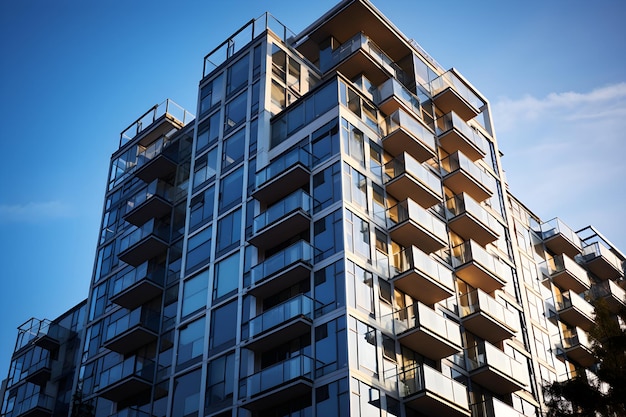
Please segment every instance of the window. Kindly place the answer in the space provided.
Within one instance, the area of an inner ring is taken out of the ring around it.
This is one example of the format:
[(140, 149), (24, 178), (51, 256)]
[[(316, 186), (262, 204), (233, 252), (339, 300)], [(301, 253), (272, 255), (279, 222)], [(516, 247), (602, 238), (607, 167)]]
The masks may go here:
[(211, 256), (211, 245), (212, 227), (210, 226), (188, 239), (186, 265), (186, 274), (203, 264), (209, 261)]
[(341, 190), (340, 163), (338, 162), (313, 176), (313, 186), (314, 212), (316, 213), (336, 202), (341, 200)]
[(237, 301), (234, 301), (213, 310), (211, 317), (211, 324), (209, 346), (209, 356), (229, 347), (234, 346), (236, 338), (237, 328)]
[(228, 68), (227, 83), (227, 94), (231, 94), (241, 88), (245, 85), (247, 85), (248, 80), (249, 62), (249, 57), (250, 56), (246, 55), (238, 61)]
[(315, 261), (318, 262), (334, 254), (343, 250), (343, 239), (342, 228), (341, 209), (339, 209), (314, 223), (314, 246), (318, 251), (315, 257)]
[(201, 124), (198, 129), (196, 147), (197, 154), (217, 141), (219, 137), (219, 133), (221, 113), (220, 110), (209, 117), (209, 119)]
[(205, 414), (213, 410), (232, 404), (235, 372), (235, 356), (233, 352), (215, 359), (211, 360), (208, 365), (207, 384), (205, 402)]
[(232, 130), (238, 126), (246, 120), (247, 106), (247, 92), (243, 92), (232, 100), (226, 105), (225, 109), (224, 128), (224, 133)]
[(329, 373), (347, 366), (347, 361), (346, 330), (345, 318), (341, 317), (330, 321), (315, 328), (315, 340), (317, 365), (316, 374), (318, 377)]
[(380, 404), (381, 406), (380, 395), (380, 391), (377, 389), (370, 386), (365, 383), (354, 378), (351, 378), (351, 408), (355, 413), (356, 415), (364, 417), (380, 417), (381, 413)]
[(287, 85), (291, 88), (298, 92), (300, 91), (300, 85), (301, 67), (299, 63), (290, 57), (288, 65), (288, 74)]
[(361, 208), (367, 213), (367, 184), (366, 177), (361, 173), (346, 163), (344, 163), (344, 199), (352, 203)]
[(373, 183), (372, 186), (372, 204), (374, 219), (380, 224), (385, 225), (386, 221), (384, 193), (383, 188)]
[(344, 152), (356, 160), (362, 165), (365, 166), (364, 149), (364, 136), (362, 132), (353, 126), (346, 120), (342, 118), (342, 136)]
[(211, 186), (200, 194), (193, 198), (192, 197), (190, 208), (190, 231), (194, 231), (200, 226), (205, 224), (211, 221), (214, 213), (214, 201), (215, 187)]
[(316, 400), (316, 416), (346, 416), (350, 414), (348, 391), (348, 382), (346, 377), (323, 386), (316, 388), (315, 396)]
[(212, 150), (196, 159), (196, 163), (194, 169), (194, 173), (193, 184), (194, 190), (198, 189), (203, 184), (214, 179), (217, 171), (217, 147), (214, 147)]
[(217, 246), (216, 253), (219, 255), (236, 247), (239, 246), (241, 231), (241, 209), (237, 209), (224, 217), (218, 221), (217, 238)]
[(254, 48), (253, 53), (253, 75), (252, 73), (253, 80), (257, 78), (260, 75), (262, 59), (262, 47), (263, 46), (259, 45)]
[(177, 370), (198, 362), (202, 359), (205, 329), (205, 318), (203, 317), (182, 328), (179, 333), (177, 360)]
[(232, 136), (225, 140), (223, 144), (222, 159), (222, 172), (225, 172), (230, 166), (243, 161), (245, 148), (245, 129), (241, 129)]
[(223, 73), (222, 73), (211, 81), (211, 82), (201, 89), (200, 96), (200, 113), (201, 115), (208, 111), (215, 106), (220, 103), (223, 95)]
[(340, 151), (338, 123), (337, 120), (333, 120), (314, 132), (311, 137), (313, 154), (316, 158), (315, 163), (318, 164), (339, 153)]
[(280, 84), (274, 80), (272, 80), (271, 87), (271, 99), (273, 104), (278, 107), (278, 111), (274, 113), (277, 113), (281, 110), (285, 108), (286, 98), (286, 92), (284, 87)]
[(373, 274), (350, 261), (347, 261), (346, 279), (353, 284), (349, 286), (352, 290), (348, 295), (349, 305), (372, 316), (375, 316), (374, 303), (373, 280)]
[(371, 255), (370, 250), (370, 234), (369, 223), (346, 209), (345, 226), (345, 230), (347, 249), (353, 253), (358, 255), (366, 259), (370, 260)]
[(349, 357), (350, 361), (350, 366), (370, 374), (372, 376), (378, 376), (378, 371), (376, 345), (376, 330), (372, 327), (349, 316), (349, 333), (350, 353)]
[(344, 305), (345, 291), (344, 273), (343, 260), (334, 263), (314, 273), (315, 299), (324, 305), (324, 313), (333, 310), (338, 307)]
[(243, 182), (243, 167), (240, 167), (221, 180), (220, 185), (219, 207), (220, 213), (233, 207), (241, 202)]
[(383, 151), (381, 147), (374, 142), (370, 141), (369, 146), (370, 152), (370, 170), (377, 180), (378, 184), (382, 184), (383, 178)]
[(213, 293), (213, 299), (215, 300), (232, 294), (236, 292), (239, 284), (239, 264), (240, 256), (238, 251), (236, 253), (221, 261), (215, 266), (215, 273)]
[(272, 44), (272, 75), (278, 79), (282, 81), (286, 81), (286, 66), (287, 56), (284, 50), (275, 44)]
[(206, 270), (184, 282), (183, 287), (182, 317), (183, 319), (200, 310), (206, 307), (207, 301), (207, 290), (209, 278), (209, 271)]
[(201, 370), (197, 370), (175, 379), (174, 388), (171, 417), (194, 417), (198, 416), (199, 402), (199, 392), (201, 384)]

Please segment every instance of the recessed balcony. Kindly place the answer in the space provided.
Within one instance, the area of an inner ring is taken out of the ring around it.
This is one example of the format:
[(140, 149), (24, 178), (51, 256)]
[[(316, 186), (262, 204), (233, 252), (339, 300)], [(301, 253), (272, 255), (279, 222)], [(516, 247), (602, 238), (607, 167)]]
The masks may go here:
[(312, 323), (316, 310), (321, 307), (321, 303), (317, 302), (309, 297), (301, 294), (265, 311), (244, 324), (242, 328), (242, 339), (245, 343), (245, 347), (256, 352), (264, 352), (295, 338), (311, 332)]
[(142, 226), (134, 229), (121, 238), (118, 258), (129, 265), (137, 266), (150, 259), (158, 256), (164, 253), (168, 247), (170, 229), (168, 224), (157, 222), (154, 218)]
[(418, 162), (406, 152), (385, 164), (384, 168), (385, 178), (385, 183), (387, 192), (399, 200), (405, 200), (409, 198), (416, 202), (422, 207), (427, 208), (443, 201), (443, 194), (440, 178), (427, 168)]
[(109, 324), (107, 328), (104, 343), (104, 347), (110, 350), (123, 354), (127, 354), (153, 342), (157, 339), (160, 322), (160, 316), (157, 312), (140, 307), (118, 318)]
[(162, 136), (157, 140), (145, 147), (139, 145), (138, 148), (137, 160), (134, 175), (147, 183), (149, 183), (159, 178), (165, 178), (173, 174), (177, 167), (177, 151), (176, 146), (169, 146), (171, 142), (168, 137)]
[[(540, 268), (544, 276), (546, 276), (563, 290), (572, 290), (577, 293), (584, 292), (590, 288), (591, 283), (586, 270), (566, 255), (562, 254), (554, 257), (540, 264)], [(549, 284), (549, 280), (545, 279), (544, 284)]]
[(477, 201), (481, 202), (491, 197), (496, 187), (496, 183), (494, 177), (481, 168), (460, 152), (458, 151), (441, 160), (441, 166), (444, 173), (443, 181), (445, 186), (449, 188), (453, 193), (458, 194), (465, 193)]
[(466, 386), (442, 374), (429, 366), (422, 365), (415, 368), (402, 371), (398, 376), (400, 395), (403, 399), (406, 406), (418, 412), (428, 416), (439, 416), (462, 417), (470, 416)]
[(462, 322), (465, 328), (474, 334), (492, 343), (496, 343), (514, 336), (520, 329), (519, 313), (509, 310), (501, 303), (481, 290), (477, 289), (469, 293), (461, 295), (459, 301), (459, 314)]
[(592, 293), (595, 299), (600, 298), (604, 299), (609, 310), (615, 313), (619, 311), (622, 308), (626, 307), (626, 291), (622, 288), (612, 281), (609, 280), (598, 283), (592, 285)]
[(481, 100), (459, 76), (454, 70), (450, 70), (440, 76), (429, 83), (429, 88), (435, 104), (443, 113), (454, 112), (459, 115), (462, 120), (467, 121), (477, 116), (480, 112), (485, 103)]
[(383, 146), (385, 150), (395, 157), (396, 157), (406, 152), (418, 162), (424, 162), (436, 156), (436, 145), (434, 135), (431, 131), (403, 110), (399, 109), (388, 116), (381, 124)]
[(97, 395), (115, 402), (120, 402), (130, 398), (136, 398), (142, 394), (149, 393), (154, 381), (155, 363), (151, 360), (135, 356), (130, 356), (121, 362), (106, 369), (101, 372), (98, 381), (96, 388)]
[(269, 205), (277, 201), (304, 186), (308, 186), (310, 178), (310, 168), (312, 161), (312, 155), (303, 148), (295, 148), (274, 159), (267, 167), (256, 173), (256, 188), (252, 194), (253, 197), (263, 203)]
[(560, 300), (558, 300), (556, 304), (558, 314), (560, 320), (572, 326), (576, 326), (588, 332), (594, 325), (594, 307), (583, 298), (577, 294), (571, 291), (566, 291), (560, 295)]
[(493, 242), (498, 239), (502, 226), (494, 216), (489, 213), (486, 209), (465, 193), (462, 193), (446, 200), (446, 212), (450, 229), (465, 239), (471, 239), (483, 246)]
[(615, 255), (611, 250), (598, 242), (596, 242), (584, 247), (583, 249), (582, 256), (586, 266), (596, 277), (602, 280), (613, 280), (624, 277), (623, 261)]
[(592, 351), (592, 344), (587, 335), (584, 331), (578, 328), (574, 328), (573, 330), (565, 330), (562, 341), (562, 348), (568, 360), (571, 360), (584, 367), (591, 367), (596, 361)]
[(403, 110), (407, 112), (417, 119), (421, 118), (421, 106), (419, 100), (414, 93), (411, 92), (393, 77), (381, 84), (375, 94), (375, 102), (379, 109), (387, 115), (390, 115), (399, 110)]
[(40, 392), (24, 399), (20, 402), (16, 402), (13, 406), (13, 410), (3, 415), (9, 417), (51, 417), (54, 410), (56, 399), (53, 397)]
[(455, 294), (454, 280), (452, 271), (429, 256), (414, 246), (410, 246), (393, 255), (393, 264), (391, 267), (391, 280), (396, 288), (406, 293), (425, 304), (430, 305), (450, 297)]
[(472, 380), (484, 387), (498, 394), (505, 395), (525, 388), (529, 386), (528, 369), (522, 364), (494, 346), (487, 342), (481, 342), (476, 346), (467, 350), (467, 354), (470, 376)]
[(135, 193), (127, 202), (126, 208), (124, 216), (124, 220), (136, 226), (140, 226), (144, 224), (149, 220), (153, 218), (160, 218), (170, 213), (172, 208), (171, 199), (171, 186), (163, 181), (155, 180)]
[(244, 286), (249, 288), (247, 292), (259, 298), (264, 298), (272, 294), (275, 294), (305, 279), (309, 279), (315, 252), (315, 249), (307, 242), (303, 241), (299, 241), (269, 257), (252, 268), (249, 274), (244, 277)]
[(254, 411), (266, 409), (278, 403), (286, 402), (311, 392), (312, 388), (313, 373), (316, 367), (314, 359), (304, 355), (300, 355), (265, 368), (245, 378), (240, 379), (239, 388), (239, 397), (243, 408)]
[(437, 119), (437, 133), (439, 142), (442, 148), (449, 153), (460, 151), (472, 161), (476, 161), (485, 157), (489, 151), (489, 146), (485, 137), (473, 129), (455, 113), (451, 112)]
[(253, 225), (254, 233), (249, 242), (257, 247), (267, 249), (300, 234), (310, 228), (312, 199), (311, 196), (302, 190), (298, 190), (282, 200), (267, 208), (267, 210), (255, 217)]
[(431, 213), (410, 199), (408, 199), (395, 205), (387, 210), (387, 225), (391, 239), (404, 247), (414, 245), (418, 247), (426, 253), (431, 253), (448, 246), (448, 237), (446, 227), (444, 222), (440, 220)]
[(493, 397), (492, 397), (482, 402), (473, 404), (470, 406), (472, 413), (472, 417), (527, 417), (524, 413), (518, 411), (509, 405)]
[(555, 218), (540, 225), (540, 233), (546, 247), (556, 255), (564, 254), (573, 259), (582, 252), (582, 243), (577, 234), (558, 218)]
[(510, 274), (510, 268), (504, 263), (490, 254), (484, 248), (470, 240), (452, 248), (452, 263), (455, 269), (455, 274), (464, 281), (473, 287), (482, 289), (485, 292), (490, 293), (505, 286), (506, 284), (506, 279)]
[(149, 262), (145, 262), (135, 268), (116, 277), (112, 281), (112, 294), (110, 297), (110, 301), (130, 310), (134, 309), (162, 294), (165, 275), (165, 269), (161, 266), (155, 265)]
[(381, 319), (387, 329), (392, 323), (394, 333), (401, 344), (433, 360), (438, 360), (462, 351), (461, 337), (458, 324), (444, 317), (422, 303), (418, 302), (410, 306), (399, 310), (393, 313), (393, 320), (391, 324), (386, 316)]

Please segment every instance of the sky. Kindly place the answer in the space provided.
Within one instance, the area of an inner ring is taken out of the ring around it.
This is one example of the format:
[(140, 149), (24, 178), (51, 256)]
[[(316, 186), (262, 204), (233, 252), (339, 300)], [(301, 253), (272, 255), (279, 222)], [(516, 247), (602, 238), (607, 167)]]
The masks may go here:
[[(206, 0), (148, 1), (21, 0), (0, 2), (0, 142), (3, 158), (0, 167), (0, 380), (6, 376), (18, 326), (32, 317), (53, 319), (86, 297), (91, 277), (110, 155), (117, 149), (120, 132), (152, 106), (169, 98), (194, 113), (204, 56), (246, 22), (268, 11), (297, 33), (337, 3), (333, 0), (317, 0), (305, 3), (282, 0), (233, 0), (222, 2)], [(626, 252), (625, 188), (626, 113), (626, 2), (615, 0), (582, 1), (570, 0), (507, 2), (493, 0), (434, 2), (407, 0), (374, 0), (374, 4), (408, 37), (414, 39), (445, 68), (455, 67), (490, 101), (503, 164), (511, 191), (545, 221), (558, 216), (575, 230), (592, 223), (619, 248)]]

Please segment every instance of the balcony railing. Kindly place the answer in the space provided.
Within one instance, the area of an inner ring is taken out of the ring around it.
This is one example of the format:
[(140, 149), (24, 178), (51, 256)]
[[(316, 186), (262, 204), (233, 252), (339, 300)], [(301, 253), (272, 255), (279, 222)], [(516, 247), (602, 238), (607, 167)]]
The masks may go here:
[(143, 187), (127, 200), (125, 211), (125, 220), (135, 225), (139, 226), (143, 224), (151, 218), (158, 218), (162, 217), (171, 211), (171, 207), (172, 187), (163, 181), (155, 180)]
[(18, 417), (25, 416), (40, 417), (52, 415), (54, 408), (56, 399), (54, 397), (38, 392), (20, 401), (15, 402), (11, 411), (3, 410), (5, 412), (2, 417)]
[[(163, 102), (154, 106), (141, 116), (120, 134), (120, 148), (148, 129), (153, 127), (154, 123), (161, 120), (169, 122), (163, 131), (160, 131), (154, 139), (156, 139), (162, 134), (166, 133), (173, 128), (181, 128), (193, 120), (196, 117), (168, 98)], [(146, 142), (153, 142), (151, 140)]]
[(130, 398), (150, 389), (154, 380), (155, 364), (153, 360), (136, 356), (131, 356), (118, 363), (108, 368), (101, 371), (98, 381), (97, 391), (100, 396), (111, 400), (117, 402)]
[(34, 345), (39, 346), (47, 350), (51, 350), (59, 346), (60, 342), (69, 335), (69, 330), (64, 327), (45, 319), (43, 320), (32, 318), (27, 321), (18, 327), (18, 335), (14, 352), (17, 352), (32, 342)]
[(406, 108), (414, 113), (415, 117), (421, 117), (421, 106), (418, 98), (404, 86), (394, 78), (390, 78), (381, 85), (380, 86), (375, 93), (375, 103), (388, 115), (398, 108), (397, 104), (393, 106), (386, 104), (392, 101), (399, 104), (402, 103)]
[(291, 382), (298, 379), (303, 379), (312, 380), (312, 373), (315, 369), (316, 360), (305, 355), (299, 355), (294, 357), (270, 366), (240, 380), (239, 387), (239, 399), (249, 398), (261, 393)]
[(610, 279), (615, 279), (624, 277), (623, 261), (606, 247), (599, 242), (596, 242), (584, 247), (582, 253), (583, 258), (589, 268), (598, 278), (603, 280)]
[(593, 284), (591, 289), (592, 293), (595, 298), (604, 298), (610, 310), (616, 312), (622, 307), (626, 305), (626, 291), (612, 281), (609, 280)]
[(119, 256), (121, 260), (134, 266), (137, 266), (149, 259), (165, 251), (169, 242), (170, 228), (169, 224), (164, 222), (160, 222), (156, 219), (151, 219), (140, 227), (132, 229), (120, 239)]
[(310, 168), (313, 161), (313, 157), (305, 148), (295, 148), (279, 156), (275, 159), (267, 166), (256, 173), (256, 188), (253, 194), (254, 198), (269, 204), (274, 202), (296, 190), (309, 181), (310, 175)]
[(559, 314), (559, 318), (563, 321), (571, 325), (577, 326), (587, 331), (591, 330), (594, 324), (594, 307), (582, 297), (571, 291), (565, 291), (557, 300), (556, 307)]
[(156, 340), (161, 318), (160, 314), (144, 307), (140, 307), (109, 323), (106, 332), (104, 345), (109, 349), (124, 354), (138, 349), (138, 348)]
[(562, 289), (571, 289), (578, 293), (588, 290), (591, 284), (587, 271), (566, 255), (562, 254), (549, 259), (539, 265), (543, 274), (547, 276)]
[(165, 278), (165, 268), (162, 266), (156, 266), (147, 261), (125, 273), (116, 276), (112, 280), (110, 300), (126, 308), (132, 309), (159, 295), (162, 291)]
[(576, 233), (557, 217), (541, 224), (539, 230), (542, 238), (545, 244), (550, 250), (556, 254), (567, 254), (570, 258), (574, 258), (582, 251), (582, 244), (581, 240)]
[(595, 358), (593, 354), (593, 346), (591, 341), (586, 332), (577, 327), (572, 329), (567, 329), (563, 332), (562, 347), (568, 359), (572, 360), (585, 367), (589, 367), (595, 363)]
[(457, 151), (442, 160), (441, 165), (444, 175), (444, 182), (456, 195), (464, 192), (469, 195), (477, 201), (483, 201), (491, 196), (496, 188), (496, 181), (494, 177), (483, 169), (478, 166), (462, 153)]
[(419, 162), (423, 162), (436, 156), (436, 146), (434, 134), (427, 128), (403, 110), (399, 109), (392, 113), (380, 123), (381, 136), (383, 136), (383, 146), (388, 152), (394, 156), (400, 155), (405, 151)]
[(468, 195), (464, 193), (449, 198), (445, 204), (448, 221), (451, 228), (462, 237), (467, 239), (471, 238), (483, 246), (496, 240), (500, 234), (497, 232), (503, 228), (496, 218), (492, 215), (482, 206)]
[(481, 109), (485, 103), (452, 71), (448, 71), (443, 74), (429, 83), (428, 88), (435, 102), (443, 112), (455, 111), (465, 120), (471, 119), (480, 113)]
[(431, 253), (442, 248), (448, 244), (448, 237), (445, 223), (430, 212), (409, 199), (397, 204), (387, 210), (387, 225), (392, 239), (405, 247), (415, 245), (427, 253)]
[(114, 413), (108, 416), (111, 417), (152, 417), (152, 414), (140, 410), (137, 408), (132, 407), (128, 408), (125, 408)]
[(489, 146), (486, 139), (472, 128), (454, 112), (450, 112), (437, 120), (437, 133), (442, 147), (450, 153), (460, 151), (474, 161), (484, 157), (489, 153)]
[(437, 203), (442, 201), (443, 197), (440, 178), (409, 155), (404, 153), (385, 164), (384, 169), (384, 181), (387, 187), (387, 191), (400, 200), (404, 200), (410, 198), (417, 202), (423, 207), (427, 208)]
[(468, 360), (468, 364), (471, 377), (478, 383), (499, 394), (511, 393), (528, 386), (529, 382), (528, 371), (524, 364), (514, 359), (488, 342), (481, 342), (476, 346), (468, 349), (466, 356)]
[(516, 410), (509, 405), (497, 399), (492, 397), (483, 402), (477, 403), (471, 405), (472, 417), (525, 417), (525, 414)]
[(489, 293), (496, 289), (502, 288), (506, 283), (506, 279), (510, 274), (510, 267), (489, 253), (478, 244), (470, 240), (463, 243), (452, 248), (452, 263), (456, 270), (456, 274), (469, 284), (476, 288), (480, 288)]
[(464, 324), (467, 329), (493, 343), (495, 343), (510, 337), (520, 329), (519, 313), (508, 309), (500, 302), (479, 289), (477, 289), (468, 293), (461, 295), (459, 301), (459, 313)]

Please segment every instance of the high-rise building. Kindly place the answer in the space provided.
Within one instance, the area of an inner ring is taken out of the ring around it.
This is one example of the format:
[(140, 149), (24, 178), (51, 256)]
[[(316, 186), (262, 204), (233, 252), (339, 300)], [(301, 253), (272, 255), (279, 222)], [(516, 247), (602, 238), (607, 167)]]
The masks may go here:
[[(344, 0), (297, 35), (268, 13), (247, 23), (205, 57), (195, 117), (169, 100), (150, 109), (122, 132), (118, 151), (113, 154), (79, 360), (72, 390), (83, 406), (72, 414), (100, 417), (291, 416), (534, 416), (544, 411), (541, 385), (585, 372), (592, 379), (594, 361), (585, 332), (593, 325), (592, 297), (604, 297), (615, 310), (624, 306), (624, 255), (592, 228), (574, 232), (557, 219), (543, 222), (509, 193), (504, 179), (488, 101), (455, 69), (445, 70), (413, 40), (407, 38), (367, 0)], [(26, 417), (22, 399), (9, 381), (1, 416)], [(51, 378), (28, 382), (49, 396), (55, 382)], [(52, 416), (50, 409), (32, 417)]]

